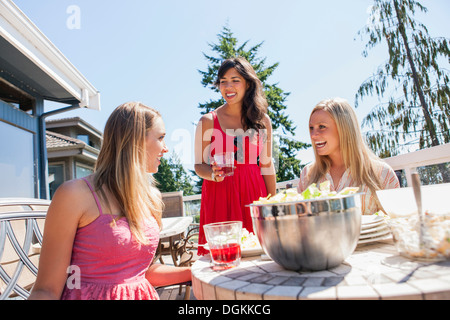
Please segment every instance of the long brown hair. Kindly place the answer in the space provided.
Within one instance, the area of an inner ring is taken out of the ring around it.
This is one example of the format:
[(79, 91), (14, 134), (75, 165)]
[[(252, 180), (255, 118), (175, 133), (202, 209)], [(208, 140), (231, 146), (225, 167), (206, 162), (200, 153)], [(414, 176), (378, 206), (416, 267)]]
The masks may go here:
[(146, 162), (145, 141), (146, 133), (152, 128), (155, 118), (161, 117), (158, 111), (138, 102), (128, 102), (117, 107), (112, 113), (106, 123), (103, 138), (102, 146), (96, 164), (94, 175), (94, 185), (106, 202), (106, 197), (103, 188), (107, 190), (115, 197), (121, 210), (120, 215), (126, 217), (132, 233), (139, 242), (146, 244), (148, 240), (145, 236), (143, 228), (145, 220), (153, 216), (161, 228), (161, 220), (163, 205), (160, 191), (156, 188), (153, 177), (146, 172)]
[(243, 101), (242, 110), (242, 116), (241, 120), (244, 130), (251, 129), (265, 129), (264, 120), (264, 116), (267, 112), (268, 104), (264, 94), (261, 82), (251, 64), (243, 57), (234, 57), (236, 58), (231, 58), (224, 61), (219, 69), (217, 78), (214, 84), (217, 88), (220, 84), (220, 81), (228, 70), (234, 67), (238, 73), (245, 79), (248, 85)]

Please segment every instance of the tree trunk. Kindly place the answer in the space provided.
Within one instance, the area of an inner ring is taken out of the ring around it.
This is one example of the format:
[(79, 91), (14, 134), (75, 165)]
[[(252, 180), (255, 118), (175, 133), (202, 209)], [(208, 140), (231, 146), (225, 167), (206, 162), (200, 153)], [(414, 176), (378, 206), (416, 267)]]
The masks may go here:
[(424, 94), (419, 82), (419, 79), (414, 62), (412, 58), (412, 54), (409, 46), (407, 37), (403, 21), (398, 2), (397, 0), (393, 0), (399, 26), (399, 30), (402, 37), (407, 55), (407, 58), (412, 72), (414, 84), (416, 88), (418, 94), (422, 109), (428, 129), (431, 138), (432, 146), (440, 145), (432, 119), (430, 114), (428, 105), (426, 102)]
[[(418, 94), (422, 109), (431, 139), (432, 146), (436, 146), (440, 145), (432, 119), (430, 114), (428, 105), (426, 102), (424, 94), (419, 82), (419, 78), (417, 72), (412, 56), (411, 50), (408, 43), (408, 39), (406, 33), (403, 21), (398, 2), (397, 0), (393, 0), (397, 18), (399, 25), (399, 29), (405, 48), (407, 54), (407, 58), (412, 72), (414, 84)], [(443, 182), (450, 182), (450, 173), (447, 169), (445, 164), (439, 164), (438, 167), (441, 174), (443, 178)]]

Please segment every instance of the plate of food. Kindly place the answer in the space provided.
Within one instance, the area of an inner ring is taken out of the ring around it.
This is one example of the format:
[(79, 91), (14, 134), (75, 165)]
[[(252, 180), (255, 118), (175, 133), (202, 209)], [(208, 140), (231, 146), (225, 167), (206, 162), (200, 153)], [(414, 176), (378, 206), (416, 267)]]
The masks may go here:
[[(261, 246), (257, 237), (253, 232), (249, 232), (247, 229), (243, 228), (242, 231), (241, 240), (240, 245), (241, 243), (241, 256), (244, 257), (256, 256), (259, 255), (264, 254), (264, 251)], [(207, 242), (206, 244), (202, 245), (204, 249), (210, 251), (209, 246)]]
[(249, 232), (247, 229), (243, 228), (243, 230), (241, 240), (241, 253), (242, 257), (254, 256), (263, 254), (264, 252), (259, 242), (257, 237), (253, 232)]

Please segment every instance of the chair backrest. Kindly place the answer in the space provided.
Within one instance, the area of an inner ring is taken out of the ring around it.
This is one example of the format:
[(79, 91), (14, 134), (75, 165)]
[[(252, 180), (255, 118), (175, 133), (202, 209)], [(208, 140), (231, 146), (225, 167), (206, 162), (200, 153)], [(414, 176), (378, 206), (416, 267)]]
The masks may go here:
[(171, 217), (175, 217), (184, 216), (183, 193), (183, 191), (175, 191), (177, 192), (172, 192), (162, 193), (162, 198), (165, 206), (162, 217), (164, 218)]
[(0, 198), (0, 300), (19, 297), (25, 300), (28, 296), (37, 276), (37, 268), (46, 214), (51, 201), (47, 200), (20, 198)]

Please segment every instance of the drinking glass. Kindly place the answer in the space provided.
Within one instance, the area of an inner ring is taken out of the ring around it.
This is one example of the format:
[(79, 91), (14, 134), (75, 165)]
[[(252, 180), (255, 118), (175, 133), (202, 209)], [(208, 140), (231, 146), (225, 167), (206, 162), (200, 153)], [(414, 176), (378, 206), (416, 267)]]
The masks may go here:
[(234, 167), (235, 169), (234, 160), (235, 160), (234, 156), (234, 152), (225, 152), (223, 153), (216, 153), (214, 156), (214, 160), (217, 164), (217, 166), (221, 167), (225, 177), (234, 175)]
[(228, 269), (240, 265), (241, 251), (240, 241), (242, 230), (242, 221), (230, 221), (228, 222), (221, 222), (208, 224), (204, 225), (204, 229), (206, 238), (209, 248), (213, 265), (213, 269), (220, 270)]

